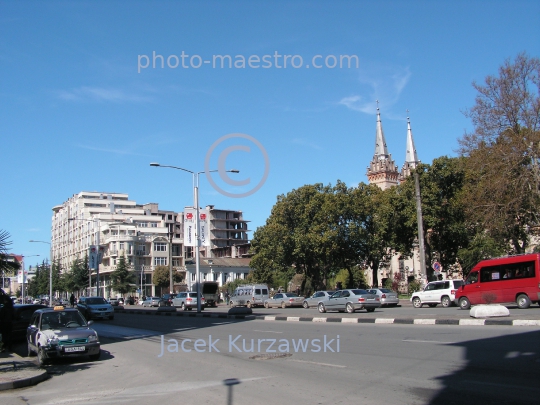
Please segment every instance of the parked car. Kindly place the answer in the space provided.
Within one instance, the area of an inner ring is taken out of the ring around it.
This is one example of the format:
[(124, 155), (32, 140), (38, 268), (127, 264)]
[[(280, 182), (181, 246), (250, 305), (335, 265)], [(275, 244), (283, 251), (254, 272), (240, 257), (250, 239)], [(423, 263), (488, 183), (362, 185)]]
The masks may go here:
[[(192, 310), (193, 308), (197, 308), (197, 292), (179, 292), (175, 298), (173, 298), (172, 303), (174, 307), (179, 307), (184, 310)], [(201, 310), (204, 310), (205, 305), (205, 301), (204, 297), (201, 297)]]
[(161, 302), (162, 301), (159, 306), (172, 306), (172, 300), (178, 295), (176, 294), (163, 294), (161, 298)]
[(272, 298), (268, 298), (264, 303), (265, 308), (279, 307), (283, 308), (290, 307), (301, 307), (303, 304), (304, 298), (299, 296), (294, 293), (276, 293)]
[(317, 307), (318, 303), (323, 300), (328, 298), (336, 291), (316, 291), (312, 296), (305, 298), (303, 302), (303, 306), (304, 308)]
[[(122, 305), (120, 303), (120, 299), (118, 298), (111, 298), (110, 297), (109, 302), (112, 306), (118, 306)], [(123, 301), (122, 299), (122, 303), (123, 305)]]
[(114, 319), (114, 309), (111, 304), (106, 301), (103, 297), (80, 297), (77, 303), (77, 308), (84, 316), (86, 320), (97, 319)]
[(340, 290), (331, 295), (329, 298), (319, 302), (318, 307), (319, 312), (323, 313), (329, 311), (333, 311), (353, 313), (358, 310), (364, 309), (368, 312), (372, 312), (381, 306), (380, 299), (377, 295), (369, 293), (367, 290), (361, 289), (348, 289), (346, 290)]
[(420, 308), (425, 304), (431, 307), (434, 307), (440, 304), (444, 307), (448, 307), (454, 304), (455, 296), (458, 289), (464, 284), (464, 280), (445, 280), (441, 281), (435, 281), (427, 284), (423, 291), (420, 291), (413, 293), (410, 300), (415, 308)]
[(26, 335), (27, 329), (30, 324), (31, 318), (35, 311), (39, 309), (47, 308), (47, 306), (40, 304), (14, 304), (14, 308), (12, 330), (12, 341), (24, 341)]
[(145, 307), (158, 307), (161, 300), (161, 298), (159, 297), (146, 297), (146, 300), (144, 300), (142, 306)]
[(98, 360), (101, 352), (99, 338), (97, 332), (90, 328), (92, 321), (87, 322), (80, 312), (80, 311), (74, 308), (65, 308), (62, 306), (57, 306), (53, 308), (37, 309), (32, 316), (26, 333), (29, 356), (37, 354), (40, 365), (44, 365), (50, 359), (57, 358), (70, 357), (89, 356), (91, 360)]
[(398, 306), (399, 302), (398, 294), (394, 291), (386, 288), (377, 288), (373, 289), (366, 290), (370, 293), (375, 294), (380, 297), (381, 306)]

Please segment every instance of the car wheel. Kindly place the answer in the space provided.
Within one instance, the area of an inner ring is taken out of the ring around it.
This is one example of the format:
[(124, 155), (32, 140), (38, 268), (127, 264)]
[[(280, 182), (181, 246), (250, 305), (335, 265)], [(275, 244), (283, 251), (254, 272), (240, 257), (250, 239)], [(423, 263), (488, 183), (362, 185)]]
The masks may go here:
[(355, 311), (353, 305), (351, 303), (347, 303), (346, 306), (346, 312), (349, 313), (353, 313)]
[(269, 306), (268, 302), (265, 302), (264, 305), (264, 307), (268, 309), (269, 307)]
[(31, 347), (29, 343), (27, 345), (28, 357), (32, 357), (35, 356), (35, 352), (31, 349)]
[(441, 301), (442, 306), (446, 308), (446, 307), (450, 307), (451, 306), (451, 302), (449, 297), (445, 296), (444, 296)]
[(531, 302), (528, 296), (524, 294), (520, 294), (517, 298), (516, 302), (519, 309), (528, 309), (531, 304)]
[(286, 308), (286, 306), (285, 302), (282, 302), (281, 304), (281, 308), (284, 309)]
[(435, 303), (431, 303), (427, 305), (432, 308), (437, 306), (437, 304)]
[(309, 305), (307, 301), (304, 301), (302, 305), (304, 307), (302, 308), (308, 309), (309, 307)]
[(185, 307), (185, 303), (182, 303), (180, 308), (185, 311), (187, 310), (186, 305)]
[(252, 306), (251, 302), (247, 302), (247, 308), (252, 308)]
[(366, 311), (369, 312), (374, 312), (375, 310), (375, 308), (366, 308)]
[(42, 347), (38, 347), (37, 358), (38, 358), (38, 362), (40, 366), (43, 366), (47, 364), (47, 358), (44, 350)]
[(321, 313), (325, 313), (326, 311), (326, 310), (323, 303), (319, 303), (318, 306), (318, 311)]
[(414, 307), (417, 308), (421, 308), (422, 304), (421, 300), (419, 299), (421, 298), (415, 297), (412, 302)]
[(110, 317), (109, 315), (109, 320), (114, 320), (114, 316), (112, 314)]
[(201, 311), (204, 311), (205, 307), (203, 306), (201, 306)]
[(466, 310), (470, 308), (471, 305), (469, 299), (465, 297), (461, 297), (459, 300), (459, 305), (462, 310)]
[(101, 352), (100, 350), (97, 354), (89, 355), (89, 357), (91, 361), (95, 361), (99, 360)]
[(192, 309), (192, 307), (188, 307), (188, 310), (191, 311)]
[(229, 301), (231, 302), (229, 304), (230, 308), (234, 308), (234, 306), (235, 306), (233, 301)]

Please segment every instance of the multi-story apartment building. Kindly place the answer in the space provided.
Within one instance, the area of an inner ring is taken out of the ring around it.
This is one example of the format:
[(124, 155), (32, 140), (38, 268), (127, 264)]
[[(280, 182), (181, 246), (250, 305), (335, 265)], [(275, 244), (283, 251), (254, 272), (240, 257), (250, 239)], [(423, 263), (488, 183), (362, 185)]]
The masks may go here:
[[(183, 239), (183, 213), (179, 212), (160, 210), (157, 203), (139, 204), (129, 200), (126, 193), (79, 192), (63, 203), (53, 208), (51, 246), (53, 259), (60, 264), (62, 269), (69, 269), (74, 260), (84, 258), (92, 245), (99, 245), (103, 251), (103, 258), (99, 267), (100, 279), (100, 295), (107, 297), (112, 295), (110, 274), (116, 267), (119, 257), (124, 255), (129, 268), (137, 274), (137, 287), (140, 291), (138, 295), (155, 295), (157, 291), (152, 282), (153, 269), (157, 266), (171, 266), (182, 273), (185, 281), (175, 285), (175, 291), (189, 288), (192, 269), (186, 267), (186, 261), (194, 261), (194, 248), (184, 248)], [(213, 257), (214, 249), (221, 253), (227, 249), (237, 255), (247, 254), (247, 221), (242, 220), (242, 213), (238, 211), (218, 210), (209, 205), (211, 240), (211, 247), (201, 250), (201, 257)]]

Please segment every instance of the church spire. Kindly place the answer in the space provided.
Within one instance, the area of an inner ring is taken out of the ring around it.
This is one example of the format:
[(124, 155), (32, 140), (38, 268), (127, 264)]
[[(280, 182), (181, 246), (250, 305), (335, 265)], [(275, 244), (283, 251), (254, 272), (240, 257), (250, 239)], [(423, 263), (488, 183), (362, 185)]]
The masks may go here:
[(368, 180), (370, 184), (374, 184), (384, 190), (398, 184), (398, 179), (399, 173), (396, 165), (388, 151), (381, 122), (380, 112), (377, 99), (377, 112), (376, 135), (375, 153), (367, 171)]
[(380, 115), (380, 110), (378, 104), (378, 99), (377, 102), (377, 116), (376, 131), (376, 135), (375, 156), (388, 156), (388, 151), (384, 134), (382, 126), (382, 123)]
[(412, 131), (409, 117), (407, 117), (407, 133), (406, 156), (405, 161), (401, 171), (400, 181), (404, 181), (411, 174), (411, 170), (415, 169), (420, 162), (418, 159), (417, 152), (414, 143)]

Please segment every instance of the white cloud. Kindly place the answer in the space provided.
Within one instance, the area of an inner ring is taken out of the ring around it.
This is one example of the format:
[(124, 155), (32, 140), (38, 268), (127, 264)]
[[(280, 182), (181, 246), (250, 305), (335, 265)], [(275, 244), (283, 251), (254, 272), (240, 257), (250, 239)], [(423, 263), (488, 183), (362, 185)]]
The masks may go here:
[(313, 149), (322, 150), (323, 148), (316, 144), (310, 142), (304, 139), (300, 138), (296, 138), (291, 140), (292, 143), (304, 146), (307, 146)]
[(359, 83), (367, 90), (363, 93), (368, 95), (355, 94), (341, 99), (338, 104), (343, 105), (352, 110), (362, 112), (368, 114), (375, 114), (377, 106), (376, 101), (379, 100), (381, 106), (388, 108), (397, 102), (401, 93), (406, 86), (410, 78), (411, 74), (408, 68), (385, 68), (378, 67), (369, 69), (370, 71), (362, 71), (359, 78)]
[(118, 102), (148, 102), (154, 100), (150, 97), (127, 93), (125, 91), (113, 88), (107, 88), (84, 86), (67, 91), (63, 90), (58, 92), (59, 98), (69, 101), (95, 101)]

